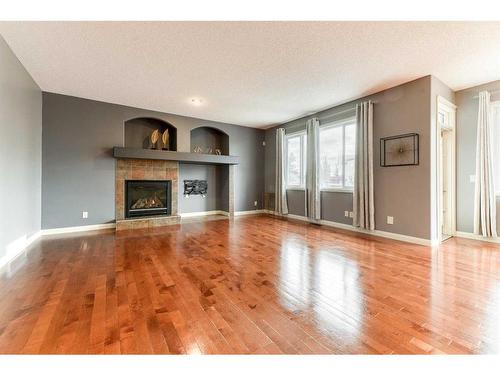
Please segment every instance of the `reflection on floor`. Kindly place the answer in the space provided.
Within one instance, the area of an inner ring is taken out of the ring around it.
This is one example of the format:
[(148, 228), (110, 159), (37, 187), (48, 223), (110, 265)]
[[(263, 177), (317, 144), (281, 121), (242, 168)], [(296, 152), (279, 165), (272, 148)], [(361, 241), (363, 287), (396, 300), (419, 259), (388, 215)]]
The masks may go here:
[(34, 244), (23, 264), (0, 278), (0, 353), (500, 353), (500, 245), (456, 238), (449, 239), (437, 249), (266, 216), (249, 216), (229, 220), (198, 221), (147, 230), (71, 234), (46, 237)]

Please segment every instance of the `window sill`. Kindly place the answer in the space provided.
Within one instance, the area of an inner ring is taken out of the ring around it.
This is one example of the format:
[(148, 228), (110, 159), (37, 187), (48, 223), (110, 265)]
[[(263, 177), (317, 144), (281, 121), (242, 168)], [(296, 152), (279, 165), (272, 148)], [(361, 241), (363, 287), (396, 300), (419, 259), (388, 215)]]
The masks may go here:
[(323, 189), (320, 189), (321, 192), (330, 192), (347, 193), (353, 193), (353, 189), (334, 188), (333, 188), (327, 188)]

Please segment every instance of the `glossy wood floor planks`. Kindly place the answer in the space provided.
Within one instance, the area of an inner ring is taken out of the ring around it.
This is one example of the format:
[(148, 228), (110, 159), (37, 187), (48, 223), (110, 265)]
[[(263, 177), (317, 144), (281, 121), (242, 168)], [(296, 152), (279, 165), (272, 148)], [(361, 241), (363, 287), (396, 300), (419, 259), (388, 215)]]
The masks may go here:
[(249, 216), (230, 220), (202, 221), (147, 230), (83, 233), (45, 237), (33, 244), (27, 256), (19, 259), (10, 271), (0, 275), (0, 353), (62, 353), (117, 354), (121, 353), (210, 354), (385, 354), (500, 353), (500, 245), (463, 239), (449, 239), (437, 249), (266, 216)]

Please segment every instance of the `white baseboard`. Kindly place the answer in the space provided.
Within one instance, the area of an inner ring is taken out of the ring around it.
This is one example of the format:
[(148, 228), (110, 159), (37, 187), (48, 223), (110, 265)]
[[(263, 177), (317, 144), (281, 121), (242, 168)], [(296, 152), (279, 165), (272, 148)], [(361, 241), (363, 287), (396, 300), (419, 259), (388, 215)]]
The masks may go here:
[(241, 216), (250, 215), (266, 213), (268, 211), (267, 210), (262, 210), (264, 209), (260, 210), (256, 210), (242, 211), (238, 211), (234, 213), (234, 216)]
[(458, 237), (476, 240), (489, 242), (494, 243), (500, 243), (500, 237), (492, 238), (494, 237), (485, 237), (481, 235), (477, 235), (472, 233), (459, 231), (456, 231), (454, 236)]
[(229, 214), (225, 211), (218, 210), (214, 210), (212, 211), (193, 212), (187, 213), (180, 213), (181, 218), (198, 217), (202, 216), (219, 215), (223, 215), (227, 216)]
[(49, 229), (45, 229), (41, 231), (43, 236), (47, 235), (60, 234), (78, 232), (90, 231), (108, 229), (114, 229), (117, 225), (114, 223), (108, 223), (106, 224), (101, 224), (81, 226), (69, 227), (55, 228)]
[(320, 224), (341, 229), (343, 229), (365, 234), (377, 236), (405, 242), (422, 245), (428, 246), (432, 246), (433, 244), (431, 240), (389, 232), (378, 230), (372, 230), (374, 231), (359, 228), (346, 224), (329, 221), (321, 220)]
[[(387, 238), (410, 243), (428, 246), (432, 246), (433, 244), (431, 240), (410, 236), (400, 234), (377, 230), (369, 230), (358, 228), (348, 224), (341, 223), (325, 220), (320, 220), (318, 224), (327, 226), (351, 231), (380, 237)], [(292, 219), (298, 220), (306, 222), (310, 222), (307, 217), (297, 215), (289, 214), (285, 216), (276, 213), (275, 211), (264, 210), (269, 214)]]
[[(56, 228), (47, 229), (41, 230), (41, 235), (45, 236), (48, 235), (61, 234), (79, 232), (100, 230), (109, 229), (114, 229), (117, 225), (114, 223), (109, 223), (105, 224), (101, 224), (81, 226)], [(215, 210), (213, 211), (194, 212), (188, 213), (180, 213), (181, 218), (198, 217), (213, 215), (220, 215), (229, 216), (228, 212), (220, 210)], [(235, 216), (240, 216), (254, 214), (265, 213), (267, 210), (254, 210), (250, 211), (243, 211), (235, 212)]]
[(40, 237), (42, 231), (38, 231), (30, 236), (24, 235), (13, 241), (6, 246), (6, 253), (0, 260), (0, 270), (7, 266), (18, 257), (24, 253), (25, 253), (27, 249), (34, 241)]
[[(229, 212), (218, 210), (214, 210), (216, 211), (206, 211), (198, 212), (186, 213), (182, 213), (180, 214), (181, 218), (192, 217), (206, 216), (213, 215), (222, 215), (229, 216)], [(233, 216), (241, 216), (257, 214), (267, 213), (267, 210), (251, 210), (247, 211), (236, 211)]]

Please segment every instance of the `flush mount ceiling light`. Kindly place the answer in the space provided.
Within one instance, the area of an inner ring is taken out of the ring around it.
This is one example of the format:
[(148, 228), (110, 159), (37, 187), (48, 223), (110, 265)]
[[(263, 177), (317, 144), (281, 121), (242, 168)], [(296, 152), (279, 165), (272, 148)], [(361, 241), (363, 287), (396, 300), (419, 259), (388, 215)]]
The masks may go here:
[(199, 98), (191, 98), (190, 101), (191, 104), (195, 106), (201, 106), (203, 104), (203, 100)]

